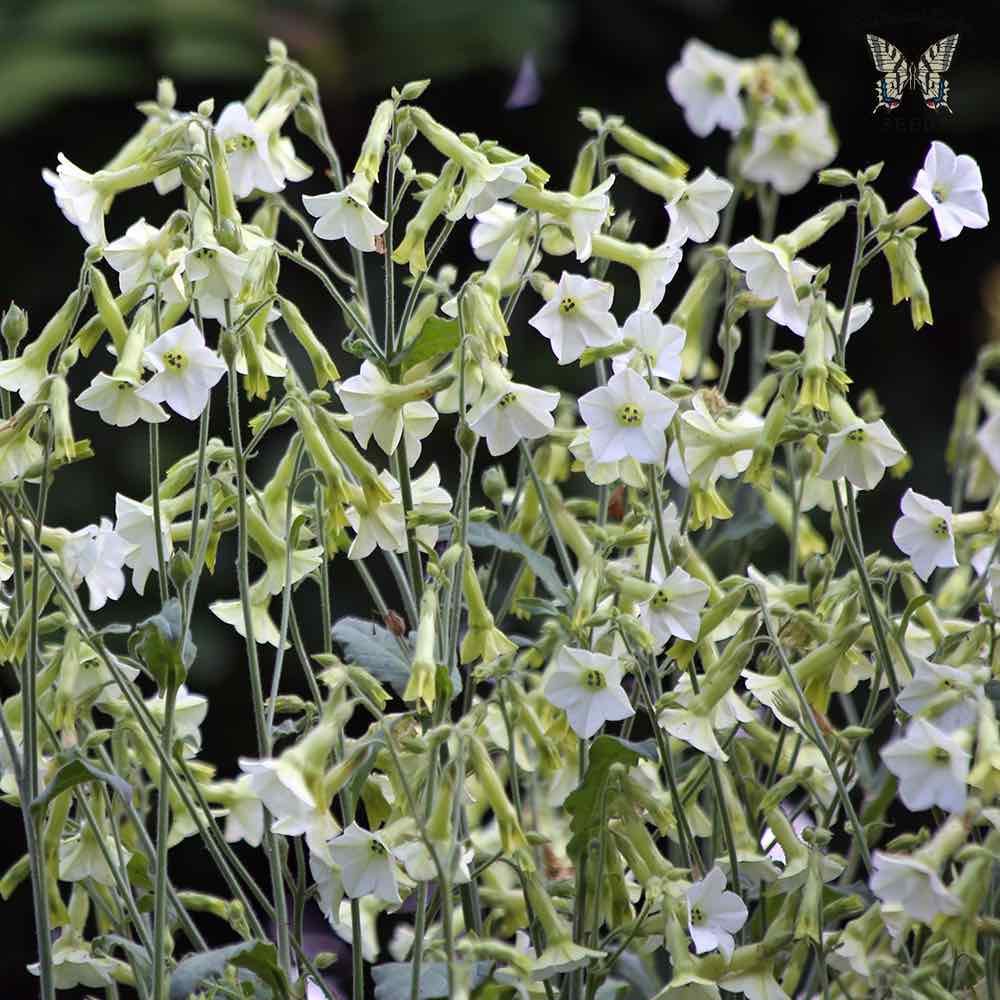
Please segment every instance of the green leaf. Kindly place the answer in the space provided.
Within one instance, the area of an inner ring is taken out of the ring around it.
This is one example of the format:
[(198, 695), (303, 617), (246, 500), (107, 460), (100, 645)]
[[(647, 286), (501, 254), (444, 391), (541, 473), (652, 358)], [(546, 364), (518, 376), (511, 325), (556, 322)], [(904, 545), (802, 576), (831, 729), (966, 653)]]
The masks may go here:
[(419, 363), (449, 352), (458, 347), (460, 339), (460, 328), (457, 319), (445, 319), (432, 315), (424, 324), (419, 333), (402, 352), (393, 359), (393, 365), (400, 365), (405, 370)]
[(285, 1000), (290, 994), (287, 979), (278, 965), (275, 945), (261, 941), (248, 941), (188, 956), (179, 963), (170, 978), (169, 1000), (185, 1000), (210, 981), (222, 976), (227, 966), (234, 966), (241, 971), (241, 980), (251, 983), (254, 989), (252, 996), (261, 1000)]
[(402, 696), (410, 676), (409, 652), (404, 653), (404, 648), (408, 650), (408, 644), (394, 636), (389, 630), (374, 622), (352, 617), (346, 617), (337, 621), (332, 628), (332, 638), (342, 647), (346, 660), (361, 667), (381, 682), (392, 686), (398, 695)]
[[(394, 1000), (411, 996), (411, 962), (388, 962), (372, 967), (372, 973), (375, 983), (374, 997), (378, 1000)], [(421, 1000), (436, 1000), (449, 997), (447, 964), (443, 962), (426, 962), (421, 965), (417, 997)], [(485, 982), (492, 968), (492, 962), (477, 962), (470, 967), (469, 963), (456, 963), (460, 966), (465, 965), (471, 973), (470, 992)]]
[(564, 587), (554, 563), (551, 559), (532, 548), (519, 536), (506, 533), (487, 523), (470, 523), (468, 527), (467, 540), (469, 545), (478, 548), (496, 548), (503, 552), (520, 556), (553, 597), (564, 601)]
[(565, 807), (572, 816), (570, 827), (573, 834), (567, 848), (569, 855), (575, 859), (580, 857), (586, 850), (589, 842), (602, 824), (602, 799), (612, 765), (619, 764), (630, 767), (638, 763), (640, 757), (655, 761), (658, 757), (655, 741), (633, 742), (609, 735), (601, 735), (591, 744), (587, 771), (581, 784), (566, 798)]
[(61, 767), (52, 781), (31, 803), (31, 810), (36, 813), (41, 813), (55, 797), (81, 784), (94, 781), (103, 782), (115, 791), (127, 802), (131, 801), (132, 788), (124, 779), (117, 775), (98, 768), (82, 757), (76, 755)]

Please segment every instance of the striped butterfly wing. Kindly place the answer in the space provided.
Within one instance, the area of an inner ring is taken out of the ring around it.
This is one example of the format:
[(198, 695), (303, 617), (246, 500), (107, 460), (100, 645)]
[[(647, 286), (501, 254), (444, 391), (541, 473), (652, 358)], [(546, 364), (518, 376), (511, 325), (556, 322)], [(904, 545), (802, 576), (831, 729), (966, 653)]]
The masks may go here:
[(953, 34), (934, 43), (922, 54), (915, 67), (917, 81), (927, 107), (936, 111), (944, 108), (951, 112), (948, 102), (949, 84), (942, 74), (949, 70), (958, 41), (958, 34)]
[(875, 83), (876, 101), (875, 112), (881, 107), (891, 110), (899, 106), (904, 89), (913, 84), (914, 68), (906, 59), (898, 48), (879, 36), (867, 34), (866, 39), (873, 58), (875, 67), (881, 75), (881, 79)]

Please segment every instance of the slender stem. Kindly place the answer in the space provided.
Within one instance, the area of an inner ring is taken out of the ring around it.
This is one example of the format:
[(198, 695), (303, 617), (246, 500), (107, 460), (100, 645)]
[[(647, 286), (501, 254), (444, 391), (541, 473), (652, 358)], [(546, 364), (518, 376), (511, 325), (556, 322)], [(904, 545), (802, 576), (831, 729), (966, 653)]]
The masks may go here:
[(155, 546), (157, 560), (159, 592), (161, 604), (166, 604), (168, 597), (168, 585), (161, 519), (160, 486), (159, 425), (150, 422), (148, 434), (149, 439), (150, 487), (153, 515)]
[[(169, 803), (169, 777), (166, 768), (161, 768), (157, 805), (156, 848), (154, 903), (152, 982), (152, 1000), (163, 1000), (166, 994), (166, 974), (165, 961), (167, 906), (167, 862), (170, 808)], [(172, 742), (177, 685), (171, 681), (164, 692), (164, 718), (161, 736), (162, 753), (168, 758), (172, 757)]]

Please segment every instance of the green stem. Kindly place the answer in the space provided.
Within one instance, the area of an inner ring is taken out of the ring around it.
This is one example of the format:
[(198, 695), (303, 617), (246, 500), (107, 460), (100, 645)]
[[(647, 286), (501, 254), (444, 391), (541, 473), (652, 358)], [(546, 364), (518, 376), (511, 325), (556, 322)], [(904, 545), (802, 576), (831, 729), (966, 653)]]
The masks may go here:
[[(152, 983), (152, 1000), (163, 1000), (167, 986), (165, 962), (167, 907), (167, 863), (169, 824), (169, 776), (166, 768), (161, 768), (157, 805), (156, 850), (154, 900)], [(162, 753), (168, 758), (172, 757), (172, 739), (177, 690), (177, 686), (171, 682), (164, 693), (164, 718), (161, 736)]]

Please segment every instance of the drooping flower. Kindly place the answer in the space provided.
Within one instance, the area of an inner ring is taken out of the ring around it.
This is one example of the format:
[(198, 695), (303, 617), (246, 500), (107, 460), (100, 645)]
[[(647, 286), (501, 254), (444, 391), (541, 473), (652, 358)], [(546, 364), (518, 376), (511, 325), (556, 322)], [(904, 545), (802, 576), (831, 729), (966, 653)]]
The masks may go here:
[[(132, 580), (135, 591), (140, 594), (144, 593), (145, 584), (150, 572), (158, 570), (157, 544), (152, 505), (133, 500), (119, 493), (115, 499), (116, 517), (115, 532), (132, 547), (125, 559), (125, 565), (132, 569)], [(165, 561), (171, 557), (173, 546), (168, 519), (164, 518), (161, 509), (161, 543)]]
[(741, 66), (739, 61), (692, 38), (683, 46), (680, 62), (671, 67), (667, 76), (668, 89), (674, 100), (683, 108), (685, 120), (689, 128), (699, 137), (705, 137), (718, 126), (733, 134), (743, 127), (746, 116), (739, 94), (741, 83)]
[(634, 711), (621, 684), (623, 669), (618, 658), (573, 647), (562, 647), (554, 659), (543, 690), (549, 702), (565, 711), (571, 728), (580, 738), (589, 738), (607, 721), (617, 721), (633, 715)]
[(734, 191), (733, 185), (706, 168), (695, 180), (684, 184), (675, 196), (664, 205), (671, 221), (667, 239), (669, 243), (678, 245), (689, 239), (699, 243), (704, 243), (713, 237), (719, 226), (719, 212), (729, 203)]
[(269, 193), (279, 192), (284, 186), (283, 171), (275, 161), (267, 132), (254, 120), (250, 117), (244, 104), (237, 101), (229, 104), (224, 108), (216, 125), (216, 131), (224, 146), (233, 194), (238, 198), (248, 197), (254, 189)]
[(157, 403), (164, 402), (178, 414), (192, 420), (199, 416), (207, 404), (211, 390), (221, 379), (226, 371), (226, 365), (216, 352), (207, 347), (201, 331), (193, 320), (189, 320), (164, 332), (146, 349), (145, 360), (155, 371), (154, 376), (137, 391), (137, 395), (150, 402)]
[[(471, 219), (491, 210), (501, 199), (505, 199), (525, 183), (526, 179), (524, 168), (530, 161), (527, 155), (497, 165), (500, 169), (497, 178), (485, 181), (480, 188), (466, 198), (464, 190), (460, 198), (465, 203), (464, 212), (466, 219)], [(449, 214), (448, 219), (461, 218), (461, 213), (457, 216)]]
[(103, 421), (111, 426), (128, 427), (141, 420), (147, 423), (160, 423), (169, 419), (167, 414), (159, 405), (140, 396), (138, 392), (140, 385), (129, 378), (110, 375), (102, 372), (97, 374), (92, 382), (75, 400), (82, 409), (98, 413)]
[(733, 934), (741, 928), (747, 920), (748, 912), (747, 907), (736, 893), (725, 890), (726, 876), (717, 865), (702, 879), (692, 884), (686, 892), (689, 931), (697, 953), (701, 954), (718, 948), (728, 961), (736, 945)]
[(401, 901), (398, 891), (395, 862), (389, 849), (381, 837), (360, 827), (353, 821), (340, 835), (329, 842), (328, 849), (333, 862), (340, 868), (340, 875), (344, 890), (349, 897), (355, 899), (370, 895), (385, 902), (397, 904)]
[(54, 191), (57, 203), (67, 220), (77, 227), (90, 246), (105, 242), (104, 215), (105, 193), (100, 187), (94, 175), (82, 170), (60, 152), (58, 156), (58, 166), (56, 171), (42, 170), (43, 179)]
[(954, 238), (965, 228), (983, 229), (989, 222), (989, 213), (980, 168), (974, 159), (966, 154), (958, 155), (945, 143), (935, 140), (931, 144), (923, 166), (917, 173), (913, 188), (932, 210), (942, 240)]
[(709, 596), (709, 588), (704, 582), (693, 577), (682, 568), (676, 567), (659, 585), (657, 592), (650, 600), (641, 605), (639, 610), (640, 620), (661, 647), (672, 637), (693, 641), (698, 637), (701, 615)]
[(120, 291), (124, 294), (141, 285), (149, 285), (143, 297), (153, 295), (153, 286), (159, 273), (173, 266), (170, 278), (161, 284), (161, 293), (165, 302), (181, 302), (184, 297), (183, 275), (185, 263), (184, 249), (171, 247), (171, 234), (167, 228), (156, 228), (141, 218), (126, 229), (125, 234), (107, 245), (103, 253), (104, 258), (117, 273)]
[(559, 394), (511, 381), (499, 365), (488, 363), (483, 366), (485, 384), (481, 395), (465, 416), (469, 425), (478, 435), (485, 436), (490, 454), (496, 456), (506, 454), (521, 441), (533, 440), (547, 435), (554, 427), (552, 412), (559, 403)]
[(774, 243), (769, 243), (752, 236), (732, 246), (728, 252), (729, 259), (735, 267), (744, 272), (747, 286), (753, 293), (762, 298), (781, 299), (794, 294), (791, 278), (791, 257), (785, 249)]
[(641, 374), (646, 374), (647, 364), (653, 376), (673, 381), (681, 378), (681, 357), (686, 337), (684, 330), (673, 324), (664, 324), (651, 310), (637, 309), (627, 318), (622, 330), (622, 336), (633, 341), (636, 347), (626, 353), (615, 355), (612, 360), (613, 371), (617, 373), (629, 367)]
[(880, 482), (886, 469), (903, 458), (906, 452), (888, 428), (882, 419), (866, 423), (860, 420), (847, 426), (830, 437), (818, 476), (829, 481), (846, 478), (858, 489), (871, 490)]
[(820, 106), (810, 113), (778, 116), (761, 121), (754, 129), (751, 149), (742, 165), (742, 174), (749, 180), (759, 183), (770, 183), (780, 194), (792, 194), (803, 188), (816, 171), (828, 165), (836, 154), (837, 148), (825, 106)]
[(666, 430), (678, 409), (677, 404), (661, 393), (650, 388), (646, 380), (631, 369), (627, 368), (612, 375), (607, 384), (594, 389), (579, 398), (580, 413), (590, 430), (590, 446), (594, 459), (599, 462), (611, 462), (630, 457), (642, 463), (664, 463), (666, 456)]
[(908, 489), (901, 500), (902, 517), (897, 520), (892, 533), (894, 542), (910, 558), (915, 571), (921, 579), (926, 581), (936, 567), (948, 568), (958, 566), (952, 529), (952, 508), (941, 502)]
[(954, 914), (960, 911), (961, 903), (945, 886), (936, 870), (918, 857), (875, 851), (873, 855), (873, 872), (870, 884), (873, 893), (885, 903), (899, 904), (909, 917), (929, 924), (938, 914)]
[(899, 795), (906, 807), (912, 811), (928, 809), (935, 805), (950, 812), (958, 811), (964, 807), (967, 796), (966, 782), (969, 772), (971, 757), (967, 750), (952, 736), (943, 732), (919, 715), (909, 721), (904, 737), (893, 740), (880, 752), (886, 767), (899, 778)]
[(514, 230), (518, 215), (517, 208), (508, 202), (498, 201), (490, 209), (476, 214), (476, 221), (471, 230), (470, 239), (474, 255), (479, 261), (487, 262), (492, 260)]
[(241, 289), (249, 264), (248, 257), (237, 254), (207, 237), (185, 255), (185, 270), (192, 283), (192, 296), (198, 303), (202, 317), (226, 322), (226, 302), (234, 303)]
[(373, 252), (375, 248), (375, 238), (385, 232), (388, 223), (373, 213), (361, 190), (349, 185), (342, 190), (314, 196), (303, 196), (303, 203), (308, 212), (318, 219), (312, 230), (319, 238), (327, 240), (346, 239), (350, 245), (364, 252)]
[(899, 706), (911, 716), (923, 714), (942, 732), (951, 733), (956, 729), (971, 725), (977, 717), (976, 679), (968, 670), (930, 661), (911, 652), (910, 659), (914, 669), (913, 676), (900, 690), (896, 700)]
[(122, 568), (132, 546), (115, 532), (109, 519), (103, 517), (98, 525), (90, 525), (71, 534), (62, 546), (60, 554), (68, 576), (75, 586), (86, 580), (89, 596), (89, 607), (91, 611), (100, 610), (109, 599), (118, 600), (124, 591), (125, 580)]
[(619, 327), (611, 312), (614, 290), (610, 284), (580, 275), (562, 272), (555, 295), (527, 322), (549, 340), (559, 364), (564, 365), (576, 361), (587, 347), (605, 347), (619, 339)]

